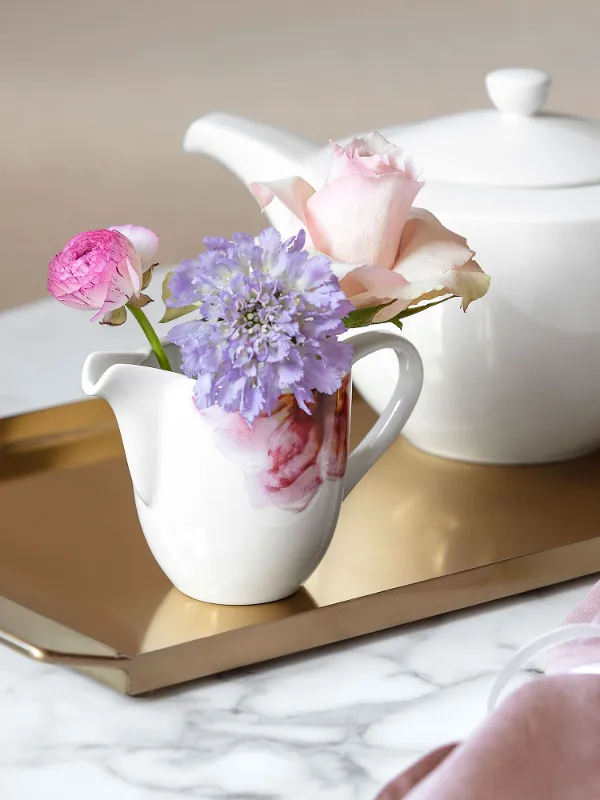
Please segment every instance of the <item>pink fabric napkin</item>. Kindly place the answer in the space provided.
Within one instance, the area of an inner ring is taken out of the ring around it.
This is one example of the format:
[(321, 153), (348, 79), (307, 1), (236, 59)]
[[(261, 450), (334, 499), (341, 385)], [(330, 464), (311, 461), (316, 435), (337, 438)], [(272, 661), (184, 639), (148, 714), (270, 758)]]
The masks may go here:
[[(600, 665), (600, 638), (562, 645), (549, 652), (546, 673), (550, 674), (563, 673), (579, 669), (593, 663)], [(600, 580), (571, 612), (565, 620), (566, 625), (585, 622), (600, 625)], [(600, 799), (600, 790), (597, 795)]]
[[(600, 666), (600, 626), (597, 639), (558, 646), (551, 660), (552, 674), (533, 681), (511, 694), (464, 743), (447, 745), (428, 754), (391, 782), (378, 796), (377, 800), (555, 800), (600, 800), (600, 674), (590, 674)], [(567, 618), (567, 623), (600, 622), (600, 581)]]

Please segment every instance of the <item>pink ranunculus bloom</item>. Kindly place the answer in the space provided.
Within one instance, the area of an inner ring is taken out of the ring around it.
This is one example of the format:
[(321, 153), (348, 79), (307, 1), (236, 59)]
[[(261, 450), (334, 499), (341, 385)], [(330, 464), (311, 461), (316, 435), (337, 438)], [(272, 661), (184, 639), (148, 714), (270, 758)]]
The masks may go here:
[(487, 292), (490, 279), (474, 260), (475, 253), (469, 248), (464, 238), (447, 229), (429, 212), (411, 206), (423, 185), (407, 154), (376, 131), (344, 147), (331, 142), (332, 156), (329, 174), (323, 187), (317, 191), (301, 177), (296, 176), (266, 183), (251, 183), (250, 190), (263, 209), (276, 197), (294, 214), (305, 228), (315, 248), (330, 257), (342, 288), (356, 309), (390, 303), (374, 317), (374, 322), (384, 322), (414, 304), (446, 295), (461, 296), (463, 309)]
[(50, 294), (64, 304), (77, 309), (97, 311), (91, 321), (100, 320), (104, 315), (122, 307), (133, 297), (139, 295), (143, 280), (143, 273), (150, 269), (157, 251), (159, 240), (157, 235), (143, 226), (123, 225), (105, 229), (83, 232), (72, 238), (52, 260), (49, 266), (47, 286)]

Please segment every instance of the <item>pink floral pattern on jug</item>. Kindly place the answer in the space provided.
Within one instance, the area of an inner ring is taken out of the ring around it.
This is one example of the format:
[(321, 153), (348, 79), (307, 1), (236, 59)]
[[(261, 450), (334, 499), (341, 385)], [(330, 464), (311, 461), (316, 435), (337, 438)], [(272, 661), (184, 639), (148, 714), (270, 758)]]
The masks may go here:
[(284, 510), (300, 512), (308, 507), (325, 480), (340, 480), (345, 474), (348, 451), (348, 436), (350, 413), (350, 383), (347, 375), (339, 390), (330, 395), (315, 392), (309, 414), (301, 408), (292, 394), (282, 395), (270, 416), (262, 414), (250, 428), (239, 413), (232, 414), (215, 407), (199, 411), (213, 429), (217, 446), (226, 457), (243, 467), (250, 497), (257, 508), (272, 504)]

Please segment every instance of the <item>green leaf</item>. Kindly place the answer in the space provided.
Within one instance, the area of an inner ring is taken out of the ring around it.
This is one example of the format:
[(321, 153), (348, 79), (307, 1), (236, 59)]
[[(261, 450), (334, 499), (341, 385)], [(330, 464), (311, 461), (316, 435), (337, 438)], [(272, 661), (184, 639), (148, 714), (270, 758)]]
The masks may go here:
[(405, 319), (433, 307), (441, 304), (456, 297), (455, 295), (451, 295), (442, 299), (425, 304), (425, 305), (409, 307), (401, 312), (393, 318), (388, 321), (396, 325), (400, 328), (402, 328), (402, 324), (401, 320)]
[(351, 328), (364, 327), (372, 324), (373, 318), (378, 312), (395, 301), (391, 301), (387, 303), (375, 306), (356, 309), (351, 312), (344, 318), (343, 322), (347, 328)]
[(125, 306), (119, 308), (111, 311), (104, 314), (100, 321), (100, 324), (112, 326), (120, 326), (126, 321), (127, 313)]
[(169, 284), (174, 274), (173, 270), (166, 274), (163, 280), (162, 285), (162, 300), (166, 305), (166, 301), (172, 297), (172, 294), (169, 288)]
[(179, 308), (166, 308), (165, 312), (163, 316), (159, 321), (159, 323), (167, 323), (177, 319), (194, 311), (198, 308), (198, 304), (186, 306)]
[(143, 290), (147, 288), (151, 281), (153, 276), (154, 267), (158, 266), (158, 263), (152, 265), (142, 274), (142, 282), (141, 289)]
[(129, 305), (138, 308), (142, 308), (154, 301), (147, 295), (142, 293), (138, 296), (132, 296), (128, 302)]
[[(393, 300), (389, 302), (381, 305), (356, 309), (346, 316), (343, 321), (347, 328), (356, 328), (365, 327), (373, 324), (373, 317), (380, 311), (396, 301)], [(392, 318), (385, 321), (393, 324), (402, 330), (403, 326), (402, 320), (457, 297), (455, 295), (451, 295), (440, 300), (433, 301), (423, 305), (410, 307), (400, 312)]]
[(169, 283), (175, 271), (170, 271), (164, 278), (162, 286), (162, 299), (165, 304), (165, 312), (163, 316), (159, 321), (161, 323), (168, 323), (192, 312), (198, 308), (199, 303), (181, 307), (167, 307), (166, 304), (167, 300), (171, 298), (172, 294), (169, 288)]

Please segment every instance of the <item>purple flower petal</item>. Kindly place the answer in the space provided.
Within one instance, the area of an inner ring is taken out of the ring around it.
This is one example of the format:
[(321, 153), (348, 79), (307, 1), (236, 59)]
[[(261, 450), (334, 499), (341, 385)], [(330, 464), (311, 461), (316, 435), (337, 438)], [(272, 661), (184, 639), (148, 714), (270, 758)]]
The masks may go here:
[(205, 245), (208, 250), (213, 250), (226, 251), (230, 246), (230, 241), (222, 237), (205, 237), (203, 241)]
[(306, 231), (303, 229), (301, 229), (296, 236), (289, 238), (284, 244), (284, 248), (289, 252), (301, 251), (304, 247), (306, 240)]
[(173, 306), (199, 304), (197, 319), (178, 325), (170, 331), (169, 339), (180, 347), (185, 375), (196, 378), (195, 398), (199, 408), (217, 405), (227, 411), (238, 411), (250, 425), (262, 413), (270, 414), (282, 392), (293, 392), (300, 407), (309, 414), (314, 391), (333, 393), (340, 387), (344, 374), (350, 370), (352, 349), (336, 337), (345, 330), (342, 320), (349, 309), (327, 257), (311, 256), (303, 248), (305, 237), (304, 231), (283, 243), (275, 229), (266, 229), (255, 238), (246, 234), (236, 234), (231, 241), (215, 238), (205, 240), (208, 249), (195, 260), (185, 262), (176, 270), (170, 283)]

